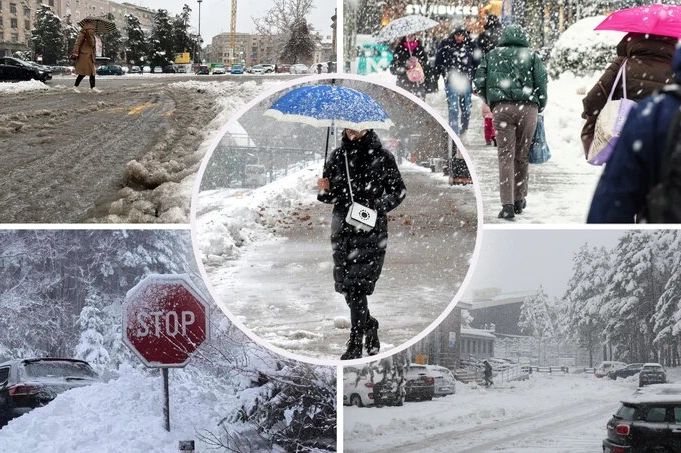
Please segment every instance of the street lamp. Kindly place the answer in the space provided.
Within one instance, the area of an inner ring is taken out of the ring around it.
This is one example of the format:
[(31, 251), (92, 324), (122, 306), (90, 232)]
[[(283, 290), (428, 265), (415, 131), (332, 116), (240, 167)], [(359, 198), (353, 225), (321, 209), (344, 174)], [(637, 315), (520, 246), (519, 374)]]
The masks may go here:
[[(202, 48), (201, 47), (202, 41), (203, 43), (201, 36), (201, 4), (203, 0), (197, 0), (198, 4), (198, 37), (199, 49), (197, 53), (198, 55), (196, 56), (200, 56)], [(199, 57), (199, 63), (201, 63), (201, 59)]]

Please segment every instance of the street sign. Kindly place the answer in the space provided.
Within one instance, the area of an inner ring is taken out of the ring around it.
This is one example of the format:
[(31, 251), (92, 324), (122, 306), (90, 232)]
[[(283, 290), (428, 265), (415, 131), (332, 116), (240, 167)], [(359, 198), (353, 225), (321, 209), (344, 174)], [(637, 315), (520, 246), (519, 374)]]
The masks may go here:
[(140, 359), (147, 367), (184, 367), (188, 362), (191, 355), (208, 336), (209, 322), (209, 310), (207, 304), (187, 275), (160, 275), (154, 274), (146, 277), (127, 293), (123, 309), (123, 341)]

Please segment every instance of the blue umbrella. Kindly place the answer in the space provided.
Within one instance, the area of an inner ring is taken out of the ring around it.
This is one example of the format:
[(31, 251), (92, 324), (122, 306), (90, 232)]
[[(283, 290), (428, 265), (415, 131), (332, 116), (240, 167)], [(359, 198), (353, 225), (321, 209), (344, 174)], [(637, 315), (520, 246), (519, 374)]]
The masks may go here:
[(394, 125), (383, 109), (372, 97), (353, 89), (333, 84), (327, 84), (304, 86), (291, 90), (276, 101), (264, 114), (278, 120), (308, 124), (315, 127), (338, 127), (357, 130), (372, 129), (388, 129)]

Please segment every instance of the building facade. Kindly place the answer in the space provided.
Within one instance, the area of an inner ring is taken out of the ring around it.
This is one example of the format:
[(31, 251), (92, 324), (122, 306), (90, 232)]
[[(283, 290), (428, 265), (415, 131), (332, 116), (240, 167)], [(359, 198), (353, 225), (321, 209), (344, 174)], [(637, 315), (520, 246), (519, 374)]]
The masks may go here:
[(461, 302), (456, 305), (452, 311), (434, 330), (421, 340), (409, 348), (409, 352), (413, 361), (418, 356), (424, 357), (424, 363), (443, 366), (453, 370), (457, 368), (461, 357), (462, 321), (462, 309), (467, 309), (470, 307), (465, 303)]
[(84, 18), (89, 16), (102, 17), (111, 14), (114, 16), (114, 21), (118, 29), (123, 33), (126, 24), (125, 17), (128, 13), (135, 16), (139, 19), (142, 29), (146, 32), (151, 31), (153, 22), (154, 10), (142, 7), (129, 3), (119, 3), (108, 0), (59, 0), (61, 13), (60, 16), (69, 19), (71, 23), (77, 23)]

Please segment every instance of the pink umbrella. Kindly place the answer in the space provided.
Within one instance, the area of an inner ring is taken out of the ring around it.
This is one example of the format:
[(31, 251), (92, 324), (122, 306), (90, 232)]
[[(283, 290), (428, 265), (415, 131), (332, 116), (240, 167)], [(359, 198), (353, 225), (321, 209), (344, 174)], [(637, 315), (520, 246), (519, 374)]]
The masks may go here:
[(681, 37), (681, 6), (671, 5), (654, 4), (625, 9), (613, 12), (602, 22), (594, 30), (609, 30), (650, 34), (673, 37), (677, 38)]

